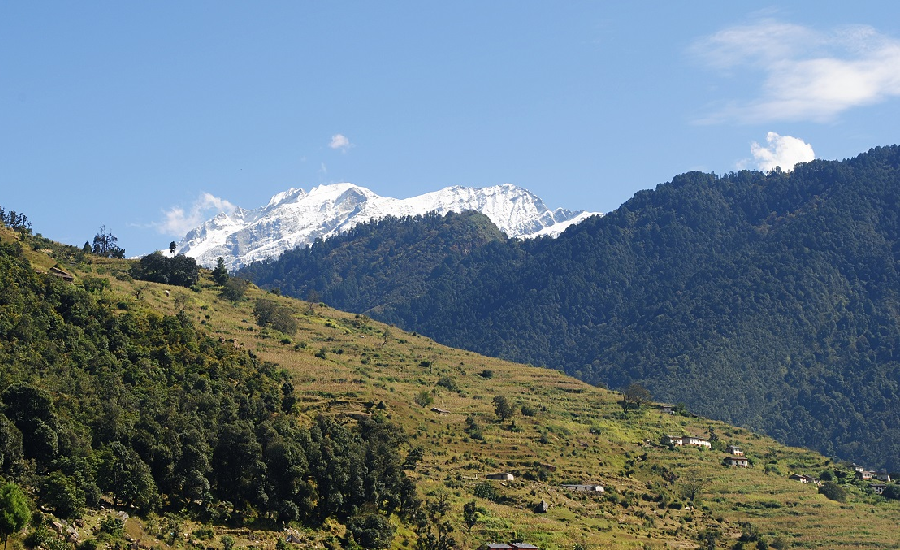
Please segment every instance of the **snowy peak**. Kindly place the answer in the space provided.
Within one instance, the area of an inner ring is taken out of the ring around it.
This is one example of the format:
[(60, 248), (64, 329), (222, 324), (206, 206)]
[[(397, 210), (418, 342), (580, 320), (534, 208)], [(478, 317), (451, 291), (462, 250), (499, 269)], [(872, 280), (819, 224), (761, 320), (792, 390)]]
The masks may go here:
[(357, 224), (388, 216), (410, 216), (434, 212), (440, 214), (476, 210), (488, 216), (501, 231), (514, 238), (527, 238), (541, 236), (557, 236), (567, 227), (588, 217), (594, 213), (561, 209), (549, 210), (540, 198), (524, 189), (508, 184), (484, 188), (451, 187), (405, 199), (378, 196), (372, 190), (349, 183), (317, 186), (307, 193), (302, 189), (292, 188), (273, 196), (265, 206), (254, 210), (235, 209), (232, 213), (221, 213), (189, 232), (181, 241), (178, 251), (197, 259), (202, 266), (213, 267), (220, 256), (231, 271), (255, 261), (278, 257), (283, 251), (312, 244), (318, 238), (326, 238), (348, 230)]

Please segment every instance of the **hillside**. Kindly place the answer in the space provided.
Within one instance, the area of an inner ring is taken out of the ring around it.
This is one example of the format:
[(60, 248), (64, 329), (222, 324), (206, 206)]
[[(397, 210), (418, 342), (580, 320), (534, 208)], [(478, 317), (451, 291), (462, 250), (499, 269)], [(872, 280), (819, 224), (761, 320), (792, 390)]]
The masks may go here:
[[(522, 362), (560, 369), (590, 383), (621, 389), (638, 380), (664, 401), (685, 403), (691, 410), (769, 434), (779, 440), (871, 466), (900, 469), (900, 315), (898, 263), (900, 259), (900, 146), (877, 148), (852, 159), (799, 164), (792, 173), (739, 172), (721, 176), (691, 172), (637, 195), (614, 212), (584, 221), (555, 239), (490, 241), (466, 254), (449, 254), (414, 285), (381, 293), (379, 289), (394, 278), (382, 266), (401, 273), (410, 259), (394, 235), (415, 233), (414, 228), (372, 227), (366, 238), (338, 237), (325, 248), (296, 251), (278, 261), (254, 265), (246, 271), (261, 287), (281, 287), (299, 297), (313, 291), (333, 306), (370, 315), (429, 336), (445, 344)], [(366, 295), (348, 295), (341, 280), (361, 281)], [(374, 240), (383, 244), (375, 251), (363, 244)]]
[[(721, 547), (756, 547), (760, 537), (776, 547), (897, 548), (895, 526), (900, 504), (871, 494), (868, 482), (854, 482), (852, 470), (810, 451), (786, 447), (749, 431), (687, 414), (671, 415), (649, 404), (623, 413), (621, 395), (585, 384), (553, 370), (528, 367), (441, 346), (424, 337), (315, 303), (301, 302), (251, 288), (238, 301), (225, 300), (207, 272), (192, 289), (131, 280), (129, 261), (95, 257), (36, 237), (16, 235), (0, 227), (0, 305), (3, 309), (2, 370), (4, 477), (40, 490), (32, 495), (59, 517), (65, 515), (83, 540), (107, 535), (98, 504), (139, 514), (125, 522), (125, 533), (141, 548), (268, 547), (283, 534), (278, 518), (293, 509), (275, 504), (291, 502), (308, 488), (315, 495), (288, 525), (301, 546), (347, 547), (346, 528), (360, 512), (379, 513), (395, 527), (392, 548), (427, 547), (424, 531), (449, 527), (460, 548), (522, 539), (545, 550), (579, 547), (693, 548), (703, 539)], [(372, 480), (412, 480), (422, 513), (405, 516), (401, 508), (391, 513), (386, 500), (343, 512), (318, 472), (366, 472), (353, 456), (390, 459)], [(56, 436), (57, 448), (25, 445), (53, 439), (29, 437), (22, 441), (34, 460), (9, 469), (16, 446), (10, 425), (25, 418), (6, 400), (26, 384), (40, 405), (32, 416), (47, 425), (33, 433)], [(96, 476), (100, 493), (77, 515), (60, 508), (60, 487), (75, 492), (88, 486), (92, 460), (114, 464), (118, 452), (131, 467), (121, 486)], [(294, 335), (260, 327), (254, 321), (260, 298), (288, 310), (296, 323)], [(846, 503), (829, 500), (814, 487), (788, 479), (791, 472), (831, 478), (848, 493)], [(662, 442), (667, 434), (691, 433), (712, 440), (712, 448), (671, 447)], [(751, 463), (749, 469), (722, 466), (725, 444), (741, 445)], [(290, 456), (308, 458), (295, 463), (298, 484), (269, 483)], [(606, 492), (594, 495), (563, 489), (566, 483), (601, 484)], [(494, 398), (503, 396), (511, 406), (513, 417), (499, 420)], [(331, 441), (329, 455), (312, 455), (312, 441)], [(487, 481), (486, 473), (512, 472), (513, 480)], [(165, 485), (175, 471), (188, 472), (181, 485)], [(189, 501), (173, 498), (190, 487), (201, 489)], [(398, 451), (404, 463), (402, 473), (388, 467)], [(49, 272), (55, 267), (75, 277), (71, 283)], [(358, 446), (363, 453), (342, 458), (339, 450)], [(389, 446), (378, 445), (388, 434), (377, 426), (392, 427)], [(471, 528), (465, 520), (468, 503), (474, 503)], [(542, 500), (549, 506), (545, 514), (533, 511)], [(79, 514), (89, 518), (82, 527), (72, 519)], [(159, 499), (144, 498), (154, 486)], [(235, 446), (246, 454), (224, 454)], [(142, 330), (127, 331), (130, 322)]]

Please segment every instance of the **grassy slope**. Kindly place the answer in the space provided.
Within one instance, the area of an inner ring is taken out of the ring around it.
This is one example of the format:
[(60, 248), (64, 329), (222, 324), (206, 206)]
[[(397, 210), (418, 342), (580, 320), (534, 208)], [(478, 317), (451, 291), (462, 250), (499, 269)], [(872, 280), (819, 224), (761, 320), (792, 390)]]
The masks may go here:
[[(127, 261), (92, 258), (91, 265), (61, 266), (77, 276), (106, 276), (129, 307), (148, 307), (173, 314), (181, 306), (213, 334), (279, 364), (293, 374), (302, 416), (310, 417), (321, 411), (342, 416), (369, 412), (382, 400), (387, 414), (410, 435), (410, 445), (423, 445), (426, 454), (415, 473), (421, 495), (443, 490), (451, 498), (457, 537), (466, 549), (484, 542), (507, 542), (516, 535), (544, 549), (571, 548), (575, 542), (594, 547), (696, 547), (697, 533), (708, 528), (721, 529), (732, 545), (741, 532), (739, 523), (749, 521), (767, 536), (780, 535), (796, 546), (827, 548), (896, 548), (900, 505), (867, 495), (852, 485), (846, 505), (817, 494), (816, 488), (787, 480), (790, 472), (817, 474), (831, 463), (813, 452), (787, 447), (739, 428), (700, 418), (665, 415), (650, 407), (623, 416), (616, 393), (590, 386), (555, 371), (514, 364), (442, 346), (423, 337), (320, 305), (272, 296), (252, 287), (245, 300), (236, 304), (220, 299), (206, 272), (199, 292), (127, 279)], [(723, 442), (740, 444), (754, 463), (751, 469), (729, 469), (721, 466), (722, 452), (688, 448), (669, 449), (657, 443), (664, 434), (683, 432), (706, 435), (714, 432)], [(298, 333), (289, 338), (254, 326), (252, 302), (265, 294), (292, 308), (299, 322)], [(495, 421), (492, 399), (499, 394), (538, 411), (532, 418), (517, 414), (513, 425)], [(504, 499), (502, 505), (471, 495), (486, 473), (502, 471), (517, 473), (515, 482), (490, 482)], [(599, 483), (615, 490), (604, 496), (575, 495), (559, 488), (559, 483)], [(462, 505), (474, 498), (484, 513), (469, 533), (462, 521)], [(691, 510), (681, 495), (689, 479), (701, 479), (701, 498)], [(423, 390), (434, 392), (434, 406), (450, 412), (442, 415), (414, 403), (413, 397)], [(474, 416), (482, 427), (484, 441), (468, 438), (465, 429), (467, 416)], [(40, 252), (30, 254), (35, 268), (44, 271), (56, 262)], [(536, 464), (548, 465), (546, 481), (528, 481), (522, 474), (537, 474)], [(399, 530), (394, 546), (412, 545), (410, 532)], [(459, 391), (450, 391), (436, 384), (443, 377), (453, 380)], [(551, 505), (548, 514), (536, 514), (531, 509), (542, 500)], [(683, 504), (680, 508), (661, 506), (659, 498)], [(488, 380), (479, 374), (486, 368), (494, 372)]]

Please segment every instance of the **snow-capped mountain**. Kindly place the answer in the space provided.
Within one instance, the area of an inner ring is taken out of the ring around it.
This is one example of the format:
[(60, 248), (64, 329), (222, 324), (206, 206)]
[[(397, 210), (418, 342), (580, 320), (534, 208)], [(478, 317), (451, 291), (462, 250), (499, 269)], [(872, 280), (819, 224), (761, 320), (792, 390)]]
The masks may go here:
[(348, 183), (317, 186), (308, 193), (301, 189), (291, 189), (273, 196), (267, 205), (254, 210), (236, 209), (230, 213), (221, 213), (189, 232), (178, 245), (178, 252), (194, 258), (203, 266), (214, 267), (219, 256), (231, 271), (254, 261), (277, 257), (283, 251), (311, 244), (318, 238), (325, 238), (346, 231), (357, 224), (391, 215), (398, 217), (436, 212), (440, 214), (476, 210), (486, 215), (509, 237), (527, 238), (541, 236), (557, 236), (567, 227), (594, 214), (586, 211), (549, 210), (540, 198), (528, 191), (510, 184), (481, 188), (450, 187), (406, 199), (379, 196), (369, 189)]

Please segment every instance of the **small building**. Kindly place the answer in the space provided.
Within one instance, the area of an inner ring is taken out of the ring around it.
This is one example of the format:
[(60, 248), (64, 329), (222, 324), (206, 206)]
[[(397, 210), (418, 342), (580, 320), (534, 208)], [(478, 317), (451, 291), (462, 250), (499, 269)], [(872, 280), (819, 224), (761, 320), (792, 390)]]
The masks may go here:
[(874, 474), (874, 477), (880, 481), (889, 482), (891, 481), (891, 478), (888, 472), (884, 470), (880, 470)]
[(686, 435), (682, 437), (683, 445), (688, 445), (709, 448), (711, 448), (711, 443), (707, 440), (696, 436)]
[(730, 445), (726, 447), (726, 453), (727, 453), (733, 456), (744, 456), (744, 453), (741, 448), (735, 445)]
[(810, 476), (803, 474), (795, 474), (790, 475), (789, 479), (805, 484), (811, 483), (815, 483), (815, 479)]
[(541, 500), (539, 504), (535, 506), (534, 511), (536, 513), (547, 513), (549, 510), (549, 505), (545, 500)]
[(492, 480), (513, 481), (515, 476), (511, 473), (494, 473), (492, 474), (488, 474), (484, 477), (487, 479)]
[(678, 446), (683, 445), (683, 439), (679, 436), (667, 435), (663, 437), (663, 443), (669, 445), (674, 446)]
[(489, 543), (484, 546), (484, 550), (513, 550), (513, 546), (503, 543)]
[(733, 467), (741, 467), (745, 468), (749, 467), (749, 462), (746, 457), (732, 456), (726, 456), (723, 461), (726, 466)]
[(671, 406), (660, 406), (659, 410), (661, 414), (675, 415), (675, 411), (673, 407)]
[(540, 550), (537, 546), (527, 543), (512, 543), (508, 544), (502, 543), (488, 543), (481, 547), (485, 550)]
[(602, 493), (605, 491), (604, 487), (600, 485), (588, 484), (562, 484), (561, 487), (562, 488), (577, 492), (581, 492)]
[(875, 476), (875, 472), (863, 469), (856, 469), (855, 472), (856, 478), (863, 481), (870, 480)]
[(48, 273), (57, 277), (67, 282), (74, 282), (74, 276), (70, 274), (65, 271), (54, 266), (50, 268)]
[(693, 446), (711, 448), (711, 443), (706, 439), (691, 435), (676, 436), (668, 435), (663, 438), (663, 443), (674, 446)]
[(886, 487), (886, 483), (875, 483), (870, 485), (870, 488), (875, 494), (882, 495)]

